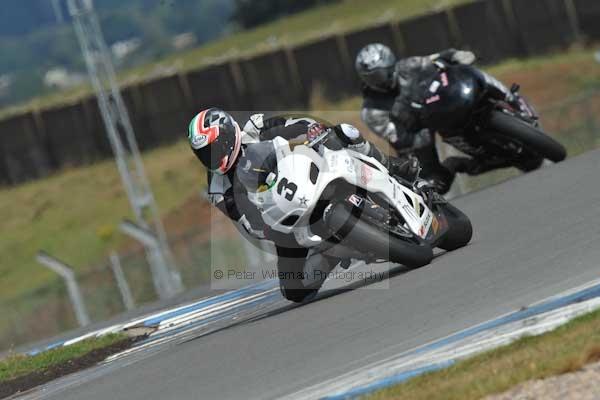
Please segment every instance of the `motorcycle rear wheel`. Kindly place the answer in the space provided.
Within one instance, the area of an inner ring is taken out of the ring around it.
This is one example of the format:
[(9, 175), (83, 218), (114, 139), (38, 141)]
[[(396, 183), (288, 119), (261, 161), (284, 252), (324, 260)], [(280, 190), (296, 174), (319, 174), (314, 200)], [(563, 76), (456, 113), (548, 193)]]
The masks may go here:
[(402, 239), (381, 228), (373, 225), (353, 215), (346, 205), (339, 203), (333, 205), (332, 209), (328, 211), (325, 217), (325, 224), (340, 240), (341, 245), (357, 249), (378, 259), (383, 259), (412, 268), (416, 268), (430, 263), (433, 258), (433, 252), (432, 247), (416, 236), (411, 240), (406, 238)]
[(527, 149), (537, 154), (554, 162), (560, 162), (564, 160), (567, 154), (564, 146), (539, 129), (515, 117), (500, 111), (496, 110), (491, 113), (488, 125), (489, 128), (495, 132), (510, 139), (514, 139)]

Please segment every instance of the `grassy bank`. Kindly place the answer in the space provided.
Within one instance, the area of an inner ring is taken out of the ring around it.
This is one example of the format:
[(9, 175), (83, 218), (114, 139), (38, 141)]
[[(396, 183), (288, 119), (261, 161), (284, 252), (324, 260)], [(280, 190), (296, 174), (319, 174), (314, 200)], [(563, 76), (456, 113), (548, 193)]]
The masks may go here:
[(522, 382), (535, 379), (540, 379), (578, 370), (585, 364), (600, 360), (600, 310), (581, 317), (553, 331), (539, 336), (523, 338), (511, 344), (460, 362), (448, 368), (418, 377), (396, 386), (375, 393), (367, 398), (373, 400), (409, 399), (413, 400), (426, 399), (463, 400), (478, 399), (491, 394), (503, 392)]
[(43, 372), (58, 365), (62, 364), (70, 360), (84, 356), (95, 350), (105, 348), (128, 338), (124, 335), (120, 334), (112, 334), (93, 339), (88, 339), (72, 345), (58, 348), (32, 356), (23, 355), (21, 354), (8, 356), (6, 359), (0, 360), (0, 383), (6, 382), (36, 372)]
[[(67, 262), (79, 272), (84, 271), (106, 254), (108, 249), (116, 248), (126, 240), (119, 232), (117, 226), (123, 217), (132, 217), (127, 197), (122, 188), (120, 178), (113, 160), (108, 160), (91, 166), (63, 171), (42, 181), (36, 181), (12, 188), (6, 188), (0, 191), (0, 303), (46, 283), (56, 277), (34, 261), (36, 250), (43, 249)], [(144, 156), (145, 166), (159, 205), (164, 213), (179, 207), (191, 196), (198, 193), (205, 180), (205, 174), (184, 142), (147, 152)]]
[(137, 340), (121, 334), (111, 334), (98, 338), (88, 339), (71, 345), (50, 350), (33, 356), (23, 355), (10, 355), (4, 359), (0, 360), (0, 398), (4, 398), (14, 394), (23, 392), (61, 377), (91, 367), (104, 360), (109, 356), (129, 348)]

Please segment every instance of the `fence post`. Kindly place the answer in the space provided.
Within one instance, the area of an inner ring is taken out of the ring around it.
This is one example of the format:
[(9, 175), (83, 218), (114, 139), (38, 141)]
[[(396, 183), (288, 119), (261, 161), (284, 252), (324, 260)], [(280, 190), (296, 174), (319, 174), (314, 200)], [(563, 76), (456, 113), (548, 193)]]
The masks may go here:
[(90, 323), (90, 319), (86, 309), (85, 304), (77, 283), (72, 269), (66, 264), (51, 256), (42, 250), (37, 252), (36, 259), (39, 263), (53, 271), (62, 277), (66, 284), (69, 296), (75, 312), (76, 318), (80, 326), (85, 326)]
[(582, 42), (583, 36), (576, 10), (573, 0), (565, 0), (565, 6), (571, 27), (576, 42)]
[(286, 46), (283, 49), (285, 56), (288, 69), (289, 69), (292, 82), (295, 89), (300, 95), (302, 98), (305, 94), (305, 89), (303, 85), (299, 70), (295, 56), (292, 48)]
[(124, 220), (120, 225), (121, 231), (144, 245), (148, 249), (147, 254), (147, 258), (152, 274), (154, 285), (158, 295), (161, 299), (170, 298), (183, 291), (183, 286), (179, 273), (170, 267), (161, 250), (158, 238), (151, 232), (143, 228), (128, 220)]
[(350, 54), (346, 40), (345, 35), (341, 34), (336, 34), (335, 37), (336, 44), (344, 70), (345, 74), (351, 79), (351, 78), (354, 73), (354, 63)]
[(115, 251), (110, 254), (110, 266), (114, 276), (123, 301), (124, 306), (127, 310), (131, 310), (135, 308), (135, 305), (131, 291), (122, 269), (119, 256)]

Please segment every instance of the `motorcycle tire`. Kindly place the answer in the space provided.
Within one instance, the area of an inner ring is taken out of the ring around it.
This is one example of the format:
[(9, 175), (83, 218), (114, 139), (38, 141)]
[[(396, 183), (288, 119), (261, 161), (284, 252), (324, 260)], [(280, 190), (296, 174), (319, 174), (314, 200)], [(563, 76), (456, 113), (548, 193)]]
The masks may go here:
[(436, 246), (444, 250), (451, 251), (466, 246), (471, 240), (473, 232), (472, 225), (469, 218), (463, 213), (455, 207), (447, 203), (441, 206), (442, 210), (448, 221), (448, 230), (441, 242)]
[(489, 128), (502, 135), (516, 140), (528, 149), (554, 162), (561, 162), (566, 158), (567, 152), (563, 145), (562, 145), (539, 129), (515, 117), (496, 110), (491, 113), (489, 121)]
[(432, 247), (416, 236), (411, 240), (398, 237), (353, 215), (346, 205), (340, 203), (334, 204), (325, 216), (325, 224), (331, 232), (340, 238), (340, 244), (344, 246), (354, 248), (371, 255), (377, 259), (383, 259), (412, 268), (416, 268), (430, 263), (433, 258), (433, 252)]

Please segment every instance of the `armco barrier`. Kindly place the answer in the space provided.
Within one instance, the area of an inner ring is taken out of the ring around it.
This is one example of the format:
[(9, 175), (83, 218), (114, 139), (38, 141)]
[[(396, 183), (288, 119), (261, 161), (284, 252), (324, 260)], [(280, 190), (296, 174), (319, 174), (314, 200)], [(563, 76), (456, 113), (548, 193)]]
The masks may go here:
[(511, 57), (522, 55), (524, 50), (521, 45), (519, 34), (514, 30), (508, 17), (505, 12), (504, 0), (489, 0), (470, 3), (457, 7), (452, 11), (460, 34), (461, 47), (470, 49), (476, 53), (480, 61), (487, 64)]
[[(142, 150), (150, 149), (158, 143), (158, 139), (155, 139), (151, 133), (152, 124), (147, 115), (146, 105), (140, 89), (141, 84), (135, 84), (127, 87), (121, 91), (122, 96), (128, 110), (130, 120), (136, 134), (139, 148)], [(103, 135), (106, 136), (104, 125), (104, 123), (101, 118), (99, 121), (99, 127), (101, 130)]]
[(366, 45), (375, 42), (384, 44), (394, 50), (398, 56), (402, 55), (404, 49), (400, 39), (393, 30), (398, 28), (391, 24), (387, 24), (385, 25), (372, 27), (365, 29), (349, 33), (345, 35), (345, 39), (351, 59), (354, 60), (359, 51)]
[(152, 81), (140, 86), (139, 91), (143, 100), (144, 108), (138, 112), (133, 114), (138, 121), (141, 119), (147, 120), (148, 124), (143, 130), (136, 130), (137, 137), (141, 148), (150, 148), (166, 142), (170, 142), (182, 137), (181, 132), (186, 132), (186, 118), (189, 123), (188, 115), (192, 106), (187, 104), (187, 100), (183, 90), (179, 76), (172, 76)]
[(197, 71), (193, 71), (187, 74), (187, 79), (192, 95), (192, 106), (198, 110), (212, 106), (218, 106), (224, 109), (237, 109), (244, 104), (239, 100), (242, 94), (238, 92), (232, 71), (232, 69), (228, 63), (215, 65)]
[(55, 160), (57, 167), (70, 166), (75, 166), (89, 163), (100, 158), (100, 152), (93, 137), (86, 128), (86, 124), (84, 120), (85, 116), (82, 103), (64, 106), (59, 108), (48, 109), (41, 112), (40, 115), (44, 125), (44, 131), (49, 150)]
[(600, 1), (594, 0), (565, 0), (568, 1), (573, 1), (574, 6), (576, 13), (576, 17), (579, 23), (579, 30), (589, 39), (596, 40), (600, 40)]
[(49, 154), (46, 147), (45, 138), (38, 131), (33, 113), (28, 113), (0, 121), (0, 145), (2, 160), (0, 170), (4, 175), (0, 181), (11, 184), (15, 184), (27, 180), (39, 178), (48, 175), (53, 168), (52, 161), (48, 156)]
[(527, 53), (527, 55), (536, 55), (559, 49), (563, 49), (573, 42), (575, 37), (575, 33), (570, 20), (564, 0), (511, 0), (512, 9), (517, 26)]
[(405, 46), (406, 56), (423, 55), (431, 54), (443, 49), (459, 46), (458, 40), (451, 31), (447, 13), (445, 12), (440, 12), (418, 17), (405, 21), (399, 25), (399, 29), (402, 35)]
[(330, 37), (322, 40), (303, 45), (292, 50), (297, 64), (302, 86), (309, 91), (318, 86), (326, 96), (332, 99), (336, 99), (346, 96), (352, 92), (351, 77), (352, 66), (348, 54), (344, 54), (343, 44), (338, 37)]
[[(600, 39), (600, 0), (475, 0), (469, 4), (403, 21), (383, 24), (342, 35), (331, 36), (293, 48), (279, 49), (247, 59), (228, 61), (183, 74), (125, 87), (123, 94), (141, 149), (148, 149), (181, 137), (185, 132), (189, 119), (200, 109), (215, 105), (228, 110), (250, 111), (306, 108), (315, 87), (332, 100), (358, 93), (358, 83), (353, 66), (355, 55), (361, 47), (370, 42), (381, 42), (391, 46), (401, 56), (430, 54), (449, 47), (468, 47), (474, 50), (485, 64), (512, 57), (541, 54), (566, 47), (575, 41), (579, 33), (590, 39)], [(28, 113), (0, 121), (0, 184), (14, 184), (41, 177), (64, 165), (77, 165), (108, 156), (111, 151), (94, 98), (85, 98), (78, 104), (41, 111), (37, 120)], [(235, 113), (241, 119), (246, 113)]]
[(277, 50), (253, 58), (242, 60), (239, 65), (245, 84), (245, 97), (249, 100), (248, 110), (287, 110), (299, 107), (305, 104), (306, 96), (303, 92), (301, 84), (293, 74), (291, 63), (296, 61), (290, 59), (284, 50)]
[(83, 115), (85, 123), (85, 134), (93, 138), (96, 150), (99, 158), (104, 158), (108, 157), (113, 153), (107, 136), (105, 130), (104, 123), (101, 116), (96, 97), (89, 97), (82, 100)]

